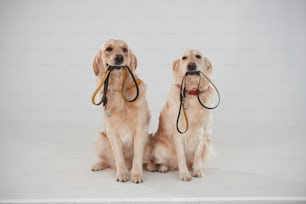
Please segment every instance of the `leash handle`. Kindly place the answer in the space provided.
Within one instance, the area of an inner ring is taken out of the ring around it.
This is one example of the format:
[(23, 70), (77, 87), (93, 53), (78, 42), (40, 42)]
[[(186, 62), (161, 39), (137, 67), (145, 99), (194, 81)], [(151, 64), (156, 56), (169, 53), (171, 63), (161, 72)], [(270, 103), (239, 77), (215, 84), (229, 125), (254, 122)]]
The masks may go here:
[[(207, 109), (212, 110), (218, 107), (220, 103), (221, 99), (220, 100), (220, 95), (219, 91), (213, 82), (202, 72), (199, 73), (202, 74), (209, 82), (213, 87), (215, 89), (218, 96), (218, 101), (216, 105), (209, 107), (207, 106), (203, 103), (202, 102), (199, 95), (197, 95), (198, 100), (201, 106)], [(200, 78), (198, 86), (198, 90), (199, 90), (201, 78), (201, 74), (200, 76)]]
[[(136, 94), (134, 98), (130, 100), (128, 100), (124, 95), (122, 91), (122, 94), (124, 99), (128, 102), (132, 102), (136, 101), (139, 95), (139, 89), (138, 85), (137, 80), (136, 80), (134, 75), (128, 66), (126, 65), (125, 67), (128, 71), (132, 78), (134, 85), (135, 83), (136, 90)], [(125, 78), (124, 83), (126, 79), (126, 75), (125, 73)], [(124, 86), (123, 89), (124, 91)]]

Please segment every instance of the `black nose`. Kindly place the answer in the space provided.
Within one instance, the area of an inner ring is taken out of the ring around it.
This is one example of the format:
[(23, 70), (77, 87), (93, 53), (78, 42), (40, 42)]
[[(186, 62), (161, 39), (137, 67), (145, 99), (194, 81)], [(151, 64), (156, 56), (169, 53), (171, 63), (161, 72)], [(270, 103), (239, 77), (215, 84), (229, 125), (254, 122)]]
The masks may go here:
[(188, 69), (188, 71), (195, 71), (196, 69), (197, 68), (195, 63), (191, 62), (190, 62), (187, 67)]
[(116, 55), (114, 61), (115, 59), (115, 64), (117, 65), (121, 65), (124, 59), (123, 55)]

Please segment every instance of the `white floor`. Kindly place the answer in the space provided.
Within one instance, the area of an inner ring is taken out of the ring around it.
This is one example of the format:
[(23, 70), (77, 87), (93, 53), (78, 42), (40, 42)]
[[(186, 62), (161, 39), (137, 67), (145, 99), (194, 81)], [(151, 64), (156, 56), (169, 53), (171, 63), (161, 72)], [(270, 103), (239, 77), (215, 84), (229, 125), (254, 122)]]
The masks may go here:
[[(200, 203), (306, 203), (306, 107), (305, 80), (306, 68), (306, 6), (305, 1), (296, 0), (246, 1), (242, 0), (216, 1), (184, 1), (170, 0), (147, 1), (137, 0), (115, 1), (104, 0), (98, 1), (73, 0), (55, 1), (48, 0), (10, 1), (0, 1), (0, 203), (166, 203), (177, 202)], [(165, 174), (145, 172), (145, 181), (141, 184), (115, 182), (115, 171), (91, 172), (90, 167), (96, 160), (92, 147), (94, 136), (102, 128), (100, 109), (91, 105), (90, 96), (96, 85), (91, 65), (92, 60), (101, 43), (110, 38), (120, 38), (126, 40), (138, 58), (138, 73), (148, 86), (147, 96), (152, 116), (150, 131), (156, 130), (159, 112), (165, 100), (168, 88), (172, 82), (171, 64), (184, 50), (194, 48), (201, 50), (213, 63), (214, 71), (213, 79), (221, 92), (222, 99), (220, 107), (214, 111), (214, 124), (213, 141), (218, 157), (209, 162), (205, 177), (195, 178), (189, 183), (179, 181), (177, 171)]]
[(15, 121), (4, 124), (0, 132), (6, 139), (1, 139), (0, 202), (6, 202), (15, 200), (45, 202), (50, 201), (77, 202), (128, 201), (140, 203), (147, 201), (164, 201), (175, 200), (192, 201), (196, 203), (207, 201), (223, 201), (252, 200), (276, 201), (287, 199), (291, 201), (302, 200), (301, 203), (306, 202), (306, 182), (304, 174), (306, 170), (305, 163), (306, 159), (305, 150), (306, 139), (304, 134), (306, 128), (299, 126), (288, 127), (284, 126), (262, 127), (251, 126), (247, 127), (219, 125), (215, 125), (214, 143), (217, 150), (218, 156), (215, 160), (210, 162), (205, 176), (201, 179), (195, 178), (190, 182), (179, 181), (177, 172), (165, 174), (145, 172), (145, 182), (141, 184), (125, 183), (115, 183), (115, 170), (106, 170), (102, 172), (91, 172), (90, 167), (95, 160), (90, 139), (94, 132), (93, 126), (87, 123), (61, 122)]

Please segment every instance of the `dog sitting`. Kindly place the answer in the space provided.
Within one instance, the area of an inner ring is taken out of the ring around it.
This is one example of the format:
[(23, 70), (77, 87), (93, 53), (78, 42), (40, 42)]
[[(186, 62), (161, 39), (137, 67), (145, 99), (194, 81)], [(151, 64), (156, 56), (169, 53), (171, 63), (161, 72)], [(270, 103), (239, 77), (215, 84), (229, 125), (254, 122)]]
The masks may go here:
[[(98, 85), (106, 81), (106, 73), (113, 68), (109, 75), (109, 79), (107, 79), (106, 89), (102, 90), (98, 88), (92, 99), (102, 98), (104, 106), (104, 117), (105, 131), (101, 132), (95, 144), (95, 148), (99, 158), (99, 162), (92, 167), (92, 171), (98, 171), (107, 168), (116, 168), (116, 180), (120, 182), (125, 182), (130, 180), (135, 183), (139, 183), (143, 181), (143, 163), (149, 163), (150, 144), (148, 140), (148, 127), (150, 119), (150, 115), (146, 99), (146, 85), (134, 74), (137, 66), (137, 59), (124, 41), (120, 40), (108, 40), (103, 45), (98, 52), (93, 61), (93, 70), (97, 80)], [(128, 174), (131, 169), (131, 176)]]
[[(173, 62), (173, 70), (174, 84), (171, 86), (166, 103), (163, 107), (159, 119), (159, 124), (158, 129), (154, 136), (155, 142), (152, 153), (152, 157), (158, 171), (165, 173), (171, 170), (179, 170), (179, 178), (184, 181), (190, 181), (193, 177), (203, 177), (204, 162), (212, 151), (211, 141), (212, 125), (212, 113), (207, 109), (202, 107), (198, 100), (205, 104), (212, 104), (211, 98), (214, 93), (212, 85), (208, 79), (212, 73), (212, 66), (209, 60), (202, 55), (199, 51), (191, 50), (184, 53), (182, 57)], [(182, 99), (182, 80), (185, 79), (185, 87), (184, 91), (185, 97)], [(184, 114), (178, 115), (178, 111), (182, 108), (186, 115), (184, 121)], [(200, 72), (204, 73), (207, 78), (198, 77)], [(180, 101), (184, 103), (184, 107), (180, 107)], [(186, 133), (182, 133), (184, 128), (186, 128)], [(186, 75), (187, 72), (191, 74)]]

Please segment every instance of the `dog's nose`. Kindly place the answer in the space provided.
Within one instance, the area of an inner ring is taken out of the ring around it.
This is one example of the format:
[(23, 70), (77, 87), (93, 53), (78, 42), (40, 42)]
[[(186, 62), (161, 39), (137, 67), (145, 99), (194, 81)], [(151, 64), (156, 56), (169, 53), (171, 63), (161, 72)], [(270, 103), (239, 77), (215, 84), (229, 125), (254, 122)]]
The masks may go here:
[(123, 55), (116, 55), (114, 61), (115, 59), (115, 64), (117, 65), (121, 65), (124, 59)]
[(194, 62), (190, 62), (187, 67), (188, 69), (188, 71), (195, 71), (196, 69), (197, 68), (195, 63)]

